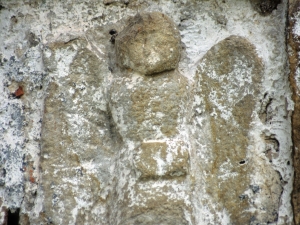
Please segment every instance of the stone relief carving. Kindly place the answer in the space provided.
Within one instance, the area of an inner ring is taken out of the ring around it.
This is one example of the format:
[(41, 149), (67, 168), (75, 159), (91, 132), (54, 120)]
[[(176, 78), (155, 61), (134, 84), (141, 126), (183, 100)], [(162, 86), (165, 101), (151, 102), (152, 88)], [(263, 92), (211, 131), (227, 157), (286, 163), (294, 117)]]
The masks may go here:
[[(119, 164), (122, 168), (118, 177), (126, 176), (126, 182), (119, 181), (120, 189), (124, 194), (119, 194), (117, 199), (119, 212), (123, 212), (124, 216), (116, 216), (123, 219), (115, 223), (126, 224), (152, 224), (154, 220), (162, 224), (188, 224), (192, 222), (190, 202), (188, 193), (190, 189), (189, 182), (184, 178), (189, 172), (189, 145), (188, 137), (181, 135), (186, 118), (185, 111), (189, 101), (189, 86), (186, 78), (176, 70), (180, 57), (181, 48), (179, 32), (173, 22), (164, 14), (157, 12), (141, 13), (129, 20), (129, 25), (124, 28), (115, 39), (116, 64), (120, 69), (116, 73), (109, 90), (109, 104), (112, 111), (112, 115), (118, 130), (124, 141), (124, 146), (120, 149), (121, 153), (119, 160)], [(175, 185), (183, 190), (181, 194), (174, 192)], [(133, 197), (124, 198), (124, 195)], [(155, 187), (158, 183), (160, 187)]]
[[(277, 213), (280, 198), (275, 196), (279, 196), (282, 191), (282, 187), (280, 183), (280, 176), (272, 168), (261, 161), (254, 161), (252, 157), (253, 152), (250, 133), (252, 119), (258, 99), (261, 81), (264, 71), (264, 67), (262, 61), (256, 54), (255, 47), (244, 38), (237, 36), (230, 36), (212, 47), (204, 56), (201, 60), (198, 67), (196, 85), (196, 91), (195, 95), (201, 97), (203, 106), (197, 105), (195, 110), (202, 109), (204, 113), (199, 117), (203, 117), (208, 128), (201, 128), (210, 130), (210, 146), (209, 151), (206, 155), (207, 159), (200, 166), (199, 170), (210, 175), (204, 178), (207, 190), (203, 191), (218, 203), (219, 210), (226, 209), (233, 224), (255, 224), (264, 221), (275, 222), (277, 219)], [(262, 171), (267, 170), (275, 180), (269, 180), (266, 176), (265, 180), (261, 181), (261, 186), (273, 184), (274, 189), (272, 193), (265, 193), (266, 188), (258, 193), (252, 193), (248, 187), (258, 185), (252, 183), (251, 177), (257, 171)], [(255, 208), (260, 207), (264, 207), (266, 211), (266, 215), (257, 215), (248, 209), (252, 207)], [(269, 198), (264, 198), (263, 202), (255, 202), (256, 195), (265, 195)]]
[[(105, 224), (153, 224), (153, 220), (158, 224), (205, 224), (205, 214), (199, 219), (194, 218), (200, 208), (206, 208), (217, 225), (226, 215), (234, 225), (276, 221), (279, 198), (273, 198), (275, 192), (277, 197), (281, 191), (280, 176), (268, 166), (264, 171), (274, 174), (275, 180), (260, 181), (262, 186), (273, 185), (273, 193), (267, 193), (268, 187), (259, 193), (250, 189), (258, 184), (252, 183), (251, 175), (266, 165), (262, 162), (253, 162), (251, 156), (251, 139), (249, 135), (253, 112), (258, 99), (261, 78), (264, 70), (261, 60), (256, 54), (254, 46), (243, 37), (231, 36), (212, 47), (199, 62), (194, 85), (176, 69), (180, 60), (181, 48), (180, 35), (174, 23), (164, 14), (157, 12), (142, 12), (120, 25), (123, 29), (118, 35), (114, 32), (114, 39), (108, 48), (112, 51), (109, 62), (90, 51), (87, 46), (102, 41), (94, 39), (98, 31), (92, 31), (87, 34), (88, 41), (81, 39), (76, 39), (68, 43), (56, 43), (45, 50), (45, 60), (49, 70), (55, 71), (54, 59), (68, 60), (65, 54), (74, 54), (70, 62), (70, 69), (66, 74), (57, 77), (64, 86), (55, 85), (55, 79), (49, 87), (49, 95), (45, 104), (45, 113), (42, 140), (42, 174), (44, 199), (52, 199), (45, 202), (45, 220), (58, 224), (67, 224), (75, 214), (77, 223), (82, 224), (86, 221), (101, 221)], [(78, 203), (74, 194), (78, 188), (82, 188), (86, 202), (79, 212), (73, 212), (66, 202)], [(88, 161), (102, 159), (98, 167), (93, 169), (98, 170), (97, 178), (87, 172)], [(265, 202), (255, 202), (255, 194), (266, 194)], [(63, 218), (55, 216), (56, 212), (62, 210), (63, 206), (69, 211)], [(266, 215), (255, 215), (256, 207), (265, 207)], [(68, 170), (59, 168), (62, 157), (68, 165)], [(199, 140), (198, 133), (206, 133), (207, 140)], [(71, 133), (74, 126), (83, 128), (79, 133)], [(65, 185), (60, 186), (56, 185), (56, 179), (64, 180)], [(82, 94), (90, 96), (89, 101), (81, 101)], [(90, 89), (81, 89), (81, 82), (87, 83)], [(110, 28), (100, 28), (99, 33), (108, 32)], [(89, 110), (96, 110), (99, 115), (89, 114)], [(107, 64), (112, 67), (110, 73)], [(78, 110), (86, 113), (77, 114)]]
[(170, 70), (176, 69), (180, 58), (181, 47), (180, 40), (180, 34), (173, 21), (165, 15), (159, 12), (153, 12), (151, 13), (139, 13), (129, 21), (129, 25), (123, 29), (116, 38), (116, 53), (118, 64), (121, 68), (129, 68), (144, 75), (150, 75)]

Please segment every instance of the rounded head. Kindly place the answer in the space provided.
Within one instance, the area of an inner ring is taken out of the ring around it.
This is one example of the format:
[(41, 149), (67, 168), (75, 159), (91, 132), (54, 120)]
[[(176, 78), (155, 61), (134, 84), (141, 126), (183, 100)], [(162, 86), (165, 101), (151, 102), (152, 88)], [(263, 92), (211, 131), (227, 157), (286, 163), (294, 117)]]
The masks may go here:
[(159, 12), (144, 12), (138, 14), (129, 20), (129, 24), (121, 31), (115, 40), (116, 46), (117, 62), (120, 67), (130, 69), (145, 75), (150, 75), (174, 69), (177, 67), (180, 57), (181, 45), (179, 32), (173, 21), (165, 15)]

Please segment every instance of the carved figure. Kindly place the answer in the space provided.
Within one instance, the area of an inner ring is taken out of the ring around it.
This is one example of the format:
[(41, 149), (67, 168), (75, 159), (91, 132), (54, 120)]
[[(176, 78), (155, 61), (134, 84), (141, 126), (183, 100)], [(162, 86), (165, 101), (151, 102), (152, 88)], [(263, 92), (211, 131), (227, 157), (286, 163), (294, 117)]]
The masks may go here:
[[(251, 141), (249, 137), (253, 111), (257, 102), (261, 79), (264, 69), (261, 60), (256, 54), (254, 46), (243, 37), (231, 36), (218, 43), (207, 52), (198, 64), (194, 84), (190, 83), (177, 69), (182, 50), (179, 31), (169, 17), (159, 12), (141, 12), (115, 30), (107, 27), (87, 32), (87, 40), (77, 39), (67, 43), (56, 43), (45, 50), (45, 63), (49, 71), (54, 73), (60, 61), (71, 64), (68, 73), (56, 77), (61, 85), (57, 85), (55, 79), (49, 87), (49, 96), (45, 103), (45, 114), (43, 124), (41, 166), (43, 170), (43, 194), (47, 200), (44, 204), (46, 221), (58, 224), (66, 224), (73, 220), (81, 225), (85, 222), (118, 225), (145, 224), (190, 224), (207, 224), (207, 220), (220, 224), (227, 220), (234, 224), (265, 223), (275, 221), (281, 192), (280, 175), (262, 161), (253, 161), (251, 157)], [(88, 46), (100, 46), (105, 40), (110, 44), (109, 69), (105, 57), (98, 59)], [(78, 202), (77, 187), (81, 188), (82, 198), (86, 203), (75, 210), (69, 206)], [(253, 181), (250, 175), (263, 171), (271, 176), (265, 179)], [(55, 215), (57, 211), (71, 211), (62, 218)], [(101, 36), (97, 33), (111, 35), (111, 44)], [(265, 208), (266, 214), (256, 214), (257, 208)], [(65, 185), (58, 185), (56, 180), (63, 180)], [(93, 160), (93, 173), (88, 173)], [(61, 168), (62, 161), (69, 169)], [(71, 57), (63, 57), (66, 52), (70, 55), (75, 54)], [(257, 195), (261, 201), (255, 202)], [(72, 57), (71, 63), (66, 61)]]
[[(119, 166), (120, 170), (118, 177), (126, 177), (127, 181), (116, 189), (124, 192), (117, 200), (117, 206), (118, 212), (123, 212), (122, 221), (117, 221), (116, 224), (152, 224), (154, 220), (159, 224), (188, 224), (191, 219), (189, 193), (189, 184), (185, 178), (189, 172), (189, 142), (184, 133), (185, 110), (189, 102), (189, 86), (187, 80), (176, 70), (180, 57), (181, 48), (180, 35), (174, 23), (164, 14), (157, 12), (138, 14), (130, 20), (128, 24), (115, 39), (116, 63), (120, 68), (119, 75), (115, 75), (109, 91), (109, 101), (113, 119), (124, 143), (120, 150)], [(171, 190), (176, 186), (186, 192), (185, 198)], [(124, 198), (124, 195), (136, 197)], [(131, 147), (126, 143), (132, 143)]]

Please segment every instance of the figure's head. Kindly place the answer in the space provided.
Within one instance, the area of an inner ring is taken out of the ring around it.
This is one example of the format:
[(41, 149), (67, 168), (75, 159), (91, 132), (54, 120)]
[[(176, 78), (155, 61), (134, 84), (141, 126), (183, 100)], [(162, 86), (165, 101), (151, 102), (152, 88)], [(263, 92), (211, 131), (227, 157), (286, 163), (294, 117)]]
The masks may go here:
[(180, 34), (173, 21), (163, 14), (159, 12), (144, 12), (136, 15), (129, 21), (129, 25), (124, 28), (115, 39), (117, 59), (118, 64), (122, 68), (128, 68), (145, 75), (150, 75), (174, 69), (176, 68), (180, 58)]

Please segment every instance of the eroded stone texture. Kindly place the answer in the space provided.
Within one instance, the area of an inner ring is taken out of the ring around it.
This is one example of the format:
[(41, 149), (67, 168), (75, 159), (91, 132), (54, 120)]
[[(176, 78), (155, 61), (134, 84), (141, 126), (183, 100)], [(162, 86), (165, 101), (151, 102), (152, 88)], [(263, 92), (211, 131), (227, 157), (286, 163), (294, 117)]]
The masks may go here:
[(299, 68), (300, 62), (299, 57), (300, 43), (299, 39), (300, 35), (299, 31), (300, 5), (300, 0), (293, 0), (290, 5), (289, 12), (289, 36), (288, 42), (291, 49), (289, 57), (290, 69), (290, 80), (291, 86), (293, 93), (293, 100), (295, 104), (293, 113), (292, 118), (292, 127), (293, 149), (293, 154), (294, 176), (294, 180), (292, 198), (293, 207), (294, 215), (294, 221), (296, 225), (300, 225), (300, 131), (300, 97), (299, 95), (300, 91), (299, 78)]
[(250, 0), (251, 3), (255, 10), (259, 12), (259, 13), (263, 15), (267, 15), (271, 13), (272, 11), (276, 9), (278, 4), (281, 3), (281, 0)]
[(117, 37), (115, 41), (116, 53), (116, 63), (122, 70), (115, 70), (114, 77), (108, 90), (109, 104), (116, 129), (122, 138), (124, 144), (118, 150), (119, 154), (116, 163), (116, 172), (115, 176), (116, 184), (111, 212), (110, 223), (115, 224), (193, 224), (192, 211), (190, 204), (190, 183), (187, 177), (189, 172), (189, 142), (187, 138), (182, 136), (186, 119), (186, 108), (188, 104), (190, 91), (187, 79), (176, 70), (181, 50), (179, 33), (174, 24), (166, 15), (158, 12), (151, 13), (141, 13), (130, 19), (129, 24)]
[[(156, 0), (56, 1), (0, 0), (0, 75), (0, 115), (0, 145), (3, 149), (0, 154), (0, 179), (0, 211), (0, 225), (4, 220), (8, 210), (20, 208), (20, 224), (99, 224), (103, 225), (134, 224), (184, 224), (195, 225), (224, 224), (292, 224), (290, 197), (293, 164), (289, 155), (290, 139), (289, 110), (293, 109), (286, 78), (284, 33), (287, 1), (253, 0), (251, 5), (249, 1), (224, 0), (204, 1), (176, 0)], [(116, 39), (125, 39), (127, 45), (114, 44), (109, 33), (112, 28), (120, 32)], [(254, 44), (264, 63), (264, 72), (260, 73), (251, 67), (263, 68), (250, 42)], [(10, 98), (21, 84), (25, 94), (19, 99)], [(238, 34), (248, 39), (238, 38), (217, 43), (232, 34)], [(199, 88), (195, 96), (188, 94), (195, 80)], [(170, 17), (178, 27), (182, 41), (180, 45), (179, 34), (166, 15)], [(113, 61), (120, 49), (126, 57)], [(172, 53), (167, 47), (170, 41), (177, 47)], [(141, 13), (128, 21), (127, 17), (137, 12)], [(45, 114), (42, 121), (44, 99), (46, 95)], [(163, 55), (157, 61), (153, 60), (156, 53)], [(40, 138), (40, 124), (43, 124), (42, 142)], [(195, 76), (198, 65), (202, 74)], [(259, 92), (260, 79), (263, 83)], [(158, 11), (163, 13), (144, 13)]]
[(143, 142), (140, 147), (136, 149), (134, 159), (134, 163), (137, 170), (141, 173), (140, 178), (143, 179), (155, 178), (164, 177), (169, 178), (181, 176), (185, 175), (188, 171), (189, 164), (188, 159), (188, 151), (184, 145), (184, 142), (180, 141), (173, 141), (169, 142), (161, 141), (150, 141), (148, 142)]
[(180, 35), (174, 23), (165, 15), (159, 12), (150, 12), (152, 13), (142, 12), (144, 13), (139, 13), (129, 21), (129, 25), (126, 27), (120, 33), (115, 40), (117, 57), (119, 66), (123, 68), (129, 68), (142, 74), (148, 75), (174, 69), (176, 68), (180, 57)]
[[(189, 185), (183, 177), (189, 172), (189, 156), (188, 141), (180, 137), (180, 131), (185, 120), (185, 110), (189, 97), (189, 91), (187, 79), (176, 71), (165, 72), (155, 76), (141, 76), (135, 73), (113, 74), (113, 78), (107, 89), (102, 86), (109, 83), (104, 79), (109, 76), (108, 65), (101, 62), (87, 47), (87, 41), (80, 39), (75, 39), (65, 43), (59, 42), (50, 45), (45, 51), (45, 63), (49, 71), (54, 74), (61, 65), (67, 65), (62, 73), (57, 76), (49, 86), (48, 90), (49, 94), (45, 102), (45, 115), (43, 123), (41, 167), (43, 171), (42, 176), (42, 188), (45, 201), (43, 205), (45, 213), (39, 217), (60, 224), (69, 221), (80, 223), (100, 221), (104, 224), (130, 224), (134, 223), (145, 224), (155, 221), (161, 221), (161, 224), (191, 224), (192, 210), (189, 204)], [(101, 38), (97, 41), (97, 32), (88, 32), (87, 36), (91, 43), (96, 45), (104, 43)], [(54, 213), (60, 210), (67, 214), (62, 218)], [(72, 211), (72, 206), (85, 202), (82, 206)], [(151, 164), (151, 158), (156, 156), (158, 164)], [(100, 165), (96, 167), (88, 167), (96, 164), (97, 158)], [(81, 196), (74, 195), (80, 189)], [(105, 91), (108, 92), (107, 104)], [(89, 160), (93, 160), (93, 164), (89, 164)], [(59, 165), (64, 164), (63, 170)], [(78, 132), (72, 132), (73, 128)]]
[[(258, 219), (250, 212), (250, 201), (247, 192), (251, 184), (250, 177), (253, 171), (251, 156), (247, 155), (249, 143), (249, 133), (252, 117), (260, 87), (261, 80), (264, 70), (261, 60), (256, 54), (254, 46), (244, 38), (237, 36), (230, 36), (213, 47), (208, 51), (201, 61), (198, 67), (198, 83), (199, 87), (196, 94), (202, 97), (205, 108), (206, 117), (209, 121), (211, 145), (211, 156), (207, 155), (210, 163), (206, 163), (210, 175), (206, 179), (207, 184), (205, 192), (217, 203), (219, 210), (226, 209), (233, 224), (248, 224)], [(277, 199), (267, 202), (266, 210), (268, 215), (272, 215), (273, 211), (278, 209), (279, 199), (277, 190), (276, 194), (269, 196)], [(263, 223), (276, 221), (276, 212), (274, 218), (264, 217), (257, 220)], [(271, 191), (267, 187), (265, 191)], [(270, 209), (270, 205), (276, 205)]]
[[(87, 42), (81, 39), (77, 39), (66, 43), (54, 43), (45, 50), (45, 63), (51, 74), (55, 73), (62, 62), (66, 65), (65, 72), (57, 75), (49, 86), (44, 111), (41, 153), (41, 190), (43, 194), (43, 212), (39, 219), (48, 223), (59, 224), (93, 224), (99, 221), (107, 224), (104, 204), (107, 196), (102, 192), (109, 179), (109, 168), (113, 146), (111, 141), (109, 118), (101, 86), (103, 80), (101, 64), (99, 60), (91, 51), (86, 48)], [(91, 166), (90, 161), (98, 161), (102, 161), (96, 166)]]
[(125, 139), (129, 139), (137, 142), (145, 140), (157, 140), (165, 138), (175, 138), (179, 133), (180, 126), (184, 119), (184, 107), (188, 101), (189, 91), (188, 84), (186, 79), (176, 71), (162, 73), (156, 76), (144, 77), (134, 74), (123, 75), (123, 77), (116, 77), (113, 82), (109, 90), (110, 98), (110, 106), (114, 109), (112, 113), (115, 122), (121, 135)]
[(182, 138), (179, 131), (183, 129), (183, 124), (185, 120), (185, 110), (189, 100), (189, 90), (186, 78), (176, 71), (171, 71), (152, 76), (143, 76), (133, 73), (124, 74), (114, 79), (109, 89), (109, 103), (116, 126), (118, 132), (124, 141), (124, 145), (120, 147), (117, 163), (116, 179), (118, 179), (114, 201), (119, 203), (113, 205), (111, 222), (117, 224), (149, 224), (159, 220), (161, 224), (192, 224), (187, 220), (193, 213), (189, 204), (189, 182), (184, 178), (189, 169), (188, 154), (188, 141)]
[[(184, 210), (183, 210), (181, 205), (175, 202), (171, 202), (167, 203), (156, 197), (157, 199), (158, 200), (152, 203), (152, 207), (150, 207), (140, 214), (137, 214), (137, 216), (123, 221), (122, 224), (127, 225), (137, 224), (144, 225), (153, 225), (153, 224), (155, 220), (155, 224), (166, 225), (186, 225), (190, 224), (188, 220), (185, 219)], [(144, 208), (142, 207), (141, 207), (137, 210), (139, 211)]]

